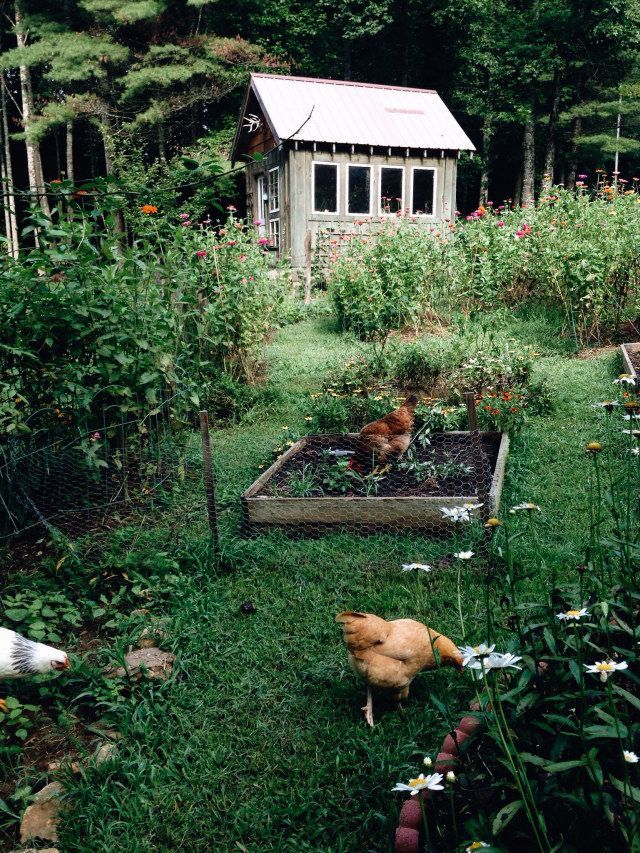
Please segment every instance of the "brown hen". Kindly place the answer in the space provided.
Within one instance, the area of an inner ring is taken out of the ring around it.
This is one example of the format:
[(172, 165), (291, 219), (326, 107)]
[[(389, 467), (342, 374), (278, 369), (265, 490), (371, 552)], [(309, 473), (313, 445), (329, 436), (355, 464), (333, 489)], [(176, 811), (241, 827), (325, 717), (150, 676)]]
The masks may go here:
[(373, 457), (374, 464), (384, 464), (390, 455), (397, 454), (399, 459), (406, 451), (411, 441), (416, 406), (420, 399), (415, 395), (410, 395), (400, 407), (383, 417), (364, 426), (359, 434), (359, 456), (369, 458)]
[(400, 619), (388, 621), (373, 614), (349, 611), (336, 615), (336, 621), (342, 625), (351, 668), (367, 682), (367, 703), (363, 708), (366, 721), (373, 727), (373, 703), (372, 688), (392, 692), (399, 705), (408, 695), (410, 683), (420, 671), (434, 669), (441, 665), (453, 666), (461, 671), (463, 657), (454, 643), (445, 636), (412, 619)]

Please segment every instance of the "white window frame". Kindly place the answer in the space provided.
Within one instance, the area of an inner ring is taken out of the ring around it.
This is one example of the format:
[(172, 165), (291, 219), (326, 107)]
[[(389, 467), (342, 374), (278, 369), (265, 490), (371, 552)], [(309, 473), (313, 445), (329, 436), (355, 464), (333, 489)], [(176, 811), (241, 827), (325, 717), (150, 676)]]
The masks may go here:
[[(268, 238), (270, 246), (280, 252), (281, 236), (280, 217), (275, 217), (277, 218), (270, 219), (268, 224), (269, 228)], [(277, 243), (272, 243), (273, 236), (276, 229), (277, 225)]]
[[(278, 213), (280, 210), (280, 180), (279, 167), (277, 166), (268, 170), (267, 187), (268, 199), (269, 213)], [(272, 196), (270, 182), (271, 184), (271, 175), (274, 171), (277, 173), (277, 197), (278, 207), (272, 207), (273, 202), (274, 200)]]
[[(314, 215), (339, 216), (340, 214), (340, 164), (330, 161), (320, 161), (312, 160), (311, 192), (312, 210)], [(326, 211), (319, 211), (315, 209), (315, 165), (331, 166), (336, 169), (336, 210), (328, 212)]]
[(259, 236), (262, 237), (266, 235), (265, 210), (265, 204), (264, 202), (268, 200), (268, 190), (266, 184), (266, 179), (264, 173), (256, 176), (256, 207), (257, 209), (255, 217), (262, 223), (257, 226)]
[[(409, 210), (409, 215), (427, 219), (436, 219), (437, 203), (437, 176), (438, 168), (431, 166), (413, 166), (411, 170), (410, 203)], [(420, 214), (413, 212), (413, 200), (414, 186), (413, 177), (415, 171), (433, 171), (433, 194), (432, 205), (433, 213), (429, 214), (424, 213)]]
[(382, 170), (387, 169), (402, 170), (402, 198), (400, 210), (403, 214), (404, 212), (406, 193), (406, 170), (404, 165), (379, 165), (378, 182), (378, 216), (397, 216), (397, 212), (389, 213), (383, 210), (381, 193), (382, 191)]
[[(370, 164), (350, 163), (346, 165), (346, 174), (345, 215), (355, 217), (362, 216), (373, 216), (373, 178), (372, 167)], [(350, 170), (353, 168), (364, 168), (369, 170), (369, 211), (353, 212), (349, 212), (349, 198)]]

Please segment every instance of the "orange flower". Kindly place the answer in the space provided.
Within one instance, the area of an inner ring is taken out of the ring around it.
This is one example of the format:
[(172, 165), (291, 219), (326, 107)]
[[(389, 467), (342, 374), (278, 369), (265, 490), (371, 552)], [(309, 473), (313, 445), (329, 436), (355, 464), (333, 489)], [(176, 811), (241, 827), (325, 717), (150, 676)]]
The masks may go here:
[(158, 208), (154, 205), (148, 204), (144, 204), (140, 209), (141, 212), (145, 214), (154, 214), (158, 212)]
[(78, 197), (85, 196), (88, 194), (86, 190), (80, 189), (81, 190), (77, 190), (74, 194), (74, 197)]
[(51, 185), (57, 185), (62, 183), (63, 182), (59, 179), (54, 179), (50, 181)]

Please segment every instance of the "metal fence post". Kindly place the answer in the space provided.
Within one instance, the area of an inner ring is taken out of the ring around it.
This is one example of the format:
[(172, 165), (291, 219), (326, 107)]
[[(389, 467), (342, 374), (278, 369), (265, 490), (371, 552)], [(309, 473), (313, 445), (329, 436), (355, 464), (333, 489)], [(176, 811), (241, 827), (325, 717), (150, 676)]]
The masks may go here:
[(209, 427), (208, 411), (199, 412), (205, 490), (206, 496), (208, 521), (210, 530), (214, 556), (218, 563), (220, 559), (220, 549), (214, 475), (213, 471)]

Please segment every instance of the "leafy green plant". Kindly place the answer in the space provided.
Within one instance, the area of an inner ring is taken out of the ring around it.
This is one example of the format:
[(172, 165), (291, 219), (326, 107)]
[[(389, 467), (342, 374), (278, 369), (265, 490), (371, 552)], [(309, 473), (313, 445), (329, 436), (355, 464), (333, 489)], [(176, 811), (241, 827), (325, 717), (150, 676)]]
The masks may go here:
[(15, 630), (37, 641), (48, 643), (61, 643), (68, 630), (82, 626), (82, 611), (65, 594), (51, 591), (42, 594), (31, 591), (21, 591), (11, 595), (3, 596), (4, 618), (11, 621)]
[(8, 696), (0, 701), (0, 744), (3, 749), (15, 742), (23, 742), (27, 737), (34, 723), (35, 716), (40, 710), (39, 706), (23, 703), (13, 696)]

